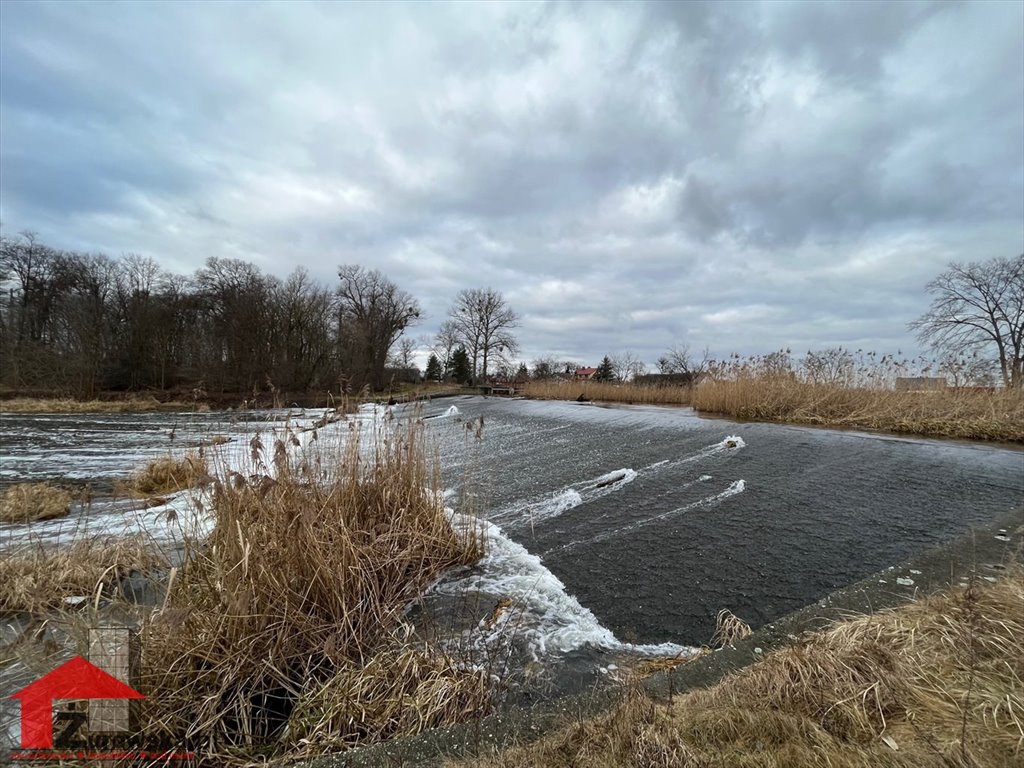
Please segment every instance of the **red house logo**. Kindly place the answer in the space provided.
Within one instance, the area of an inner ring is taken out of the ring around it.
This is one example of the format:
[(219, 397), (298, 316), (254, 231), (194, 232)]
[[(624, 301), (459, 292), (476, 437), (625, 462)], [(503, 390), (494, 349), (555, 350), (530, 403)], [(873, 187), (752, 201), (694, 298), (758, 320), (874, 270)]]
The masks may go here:
[(141, 699), (145, 697), (126, 684), (95, 666), (81, 656), (77, 656), (10, 696), (21, 701), (21, 745), (23, 750), (51, 750), (53, 746), (53, 701), (57, 699)]

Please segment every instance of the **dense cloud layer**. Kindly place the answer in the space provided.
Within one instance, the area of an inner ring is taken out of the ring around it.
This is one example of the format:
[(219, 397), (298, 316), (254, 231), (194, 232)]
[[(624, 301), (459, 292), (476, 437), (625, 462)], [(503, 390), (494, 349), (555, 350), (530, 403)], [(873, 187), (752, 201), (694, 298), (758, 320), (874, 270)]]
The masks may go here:
[(33, 229), (58, 247), (151, 254), (171, 270), (192, 270), (210, 256), (243, 257), (281, 276), (300, 263), (329, 282), (341, 261), (379, 268), (421, 299), (428, 316), (417, 333), (433, 333), (457, 289), (487, 285), (503, 291), (522, 316), (523, 357), (553, 354), (593, 363), (602, 355), (631, 348), (650, 363), (674, 341), (709, 347), (718, 355), (841, 344), (887, 351), (913, 346), (905, 325), (927, 305), (922, 286), (949, 261), (1016, 255), (1024, 249), (1024, 6), (1019, 3), (796, 3), (786, 4), (380, 5), (316, 4), (5, 4), (0, 32), (0, 211), (6, 231)]

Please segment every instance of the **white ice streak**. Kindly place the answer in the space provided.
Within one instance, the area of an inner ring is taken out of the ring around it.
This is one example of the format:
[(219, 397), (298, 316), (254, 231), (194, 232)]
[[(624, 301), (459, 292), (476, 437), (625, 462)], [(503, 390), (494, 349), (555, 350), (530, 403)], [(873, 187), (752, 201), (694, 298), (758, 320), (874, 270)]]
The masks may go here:
[(14, 525), (0, 525), (0, 549), (30, 541), (44, 541), (50, 544), (68, 545), (78, 540), (101, 536), (122, 536), (141, 535), (159, 545), (181, 546), (188, 539), (205, 538), (213, 528), (212, 516), (207, 512), (209, 501), (207, 491), (192, 490), (170, 495), (165, 503), (147, 508), (139, 508), (135, 502), (118, 502), (103, 506), (88, 513), (61, 519)]
[(517, 523), (537, 523), (555, 518), (569, 510), (616, 492), (635, 480), (638, 475), (636, 470), (629, 468), (622, 468), (601, 475), (597, 477), (572, 484), (553, 493), (531, 498), (495, 512), (491, 518), (500, 522)]
[[(678, 515), (696, 508), (711, 506), (745, 491), (745, 481), (741, 479), (732, 483), (724, 490), (718, 493), (670, 510), (634, 522), (627, 525), (608, 530), (587, 539), (570, 542), (551, 551), (558, 551), (571, 549), (582, 544), (596, 543), (646, 526), (652, 523)], [(701, 476), (701, 481), (708, 476)]]
[(676, 655), (693, 649), (669, 643), (653, 645), (634, 645), (620, 642), (609, 629), (601, 625), (592, 612), (566, 591), (564, 584), (542, 563), (541, 559), (504, 534), (500, 527), (491, 522), (451, 512), (453, 527), (478, 531), (484, 536), (485, 556), (473, 569), (457, 578), (439, 583), (433, 588), (439, 593), (456, 596), (472, 591), (511, 598), (518, 611), (506, 613), (492, 629), (497, 632), (513, 629), (523, 638), (534, 657), (568, 653), (588, 646), (608, 650), (625, 650), (646, 655)]

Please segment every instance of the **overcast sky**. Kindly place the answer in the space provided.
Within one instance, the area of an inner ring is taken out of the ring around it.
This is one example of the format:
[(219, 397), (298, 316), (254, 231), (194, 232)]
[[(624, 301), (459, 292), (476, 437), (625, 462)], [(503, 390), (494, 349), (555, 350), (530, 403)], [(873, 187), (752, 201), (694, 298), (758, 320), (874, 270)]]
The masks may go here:
[(923, 285), (951, 260), (981, 260), (1024, 252), (1024, 2), (987, 3), (549, 4), (48, 3), (2, 2), (0, 11), (0, 217), (7, 235), (29, 228), (57, 247), (154, 256), (170, 271), (191, 272), (210, 256), (245, 258), (282, 277), (299, 264), (333, 284), (339, 262), (378, 268), (420, 300), (427, 315), (413, 335), (433, 334), (459, 288), (492, 286), (522, 315), (523, 359), (551, 354), (595, 365), (601, 355), (631, 349), (651, 364), (673, 342), (708, 347), (718, 356), (842, 345), (885, 352), (917, 348), (905, 326), (928, 304)]

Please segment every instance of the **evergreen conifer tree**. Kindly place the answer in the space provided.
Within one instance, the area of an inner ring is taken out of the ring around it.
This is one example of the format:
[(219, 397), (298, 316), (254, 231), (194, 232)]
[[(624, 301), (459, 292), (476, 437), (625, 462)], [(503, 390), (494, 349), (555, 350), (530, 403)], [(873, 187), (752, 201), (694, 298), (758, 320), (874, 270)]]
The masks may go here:
[(615, 377), (615, 372), (614, 367), (609, 357), (605, 356), (598, 367), (594, 376), (595, 379), (599, 381), (612, 381)]
[(425, 378), (429, 381), (439, 381), (442, 379), (443, 373), (441, 365), (439, 360), (435, 354), (431, 354), (428, 360), (425, 372)]
[(472, 376), (468, 354), (465, 348), (460, 346), (453, 352), (451, 360), (451, 376), (459, 383), (467, 384), (471, 382)]

